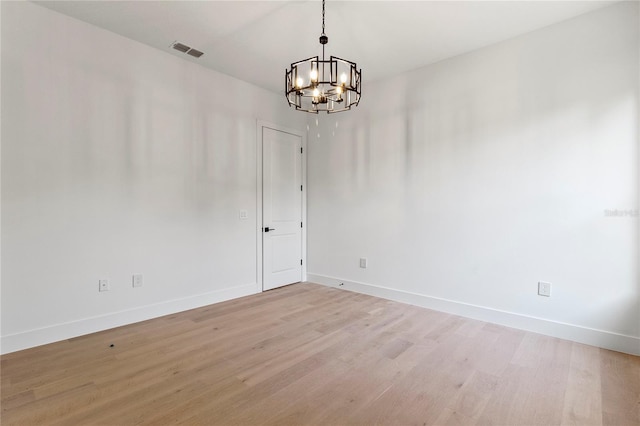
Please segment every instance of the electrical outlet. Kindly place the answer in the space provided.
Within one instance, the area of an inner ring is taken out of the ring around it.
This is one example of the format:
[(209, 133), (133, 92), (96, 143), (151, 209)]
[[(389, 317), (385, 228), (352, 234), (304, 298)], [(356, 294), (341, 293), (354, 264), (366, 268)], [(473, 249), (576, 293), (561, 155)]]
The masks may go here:
[(141, 274), (134, 274), (132, 277), (132, 283), (133, 287), (142, 287), (143, 283), (143, 275)]
[(99, 292), (103, 292), (108, 291), (110, 290), (110, 286), (108, 280), (106, 279), (100, 279), (99, 282)]
[(239, 217), (241, 220), (245, 220), (248, 219), (248, 211), (243, 209), (241, 210), (239, 210)]
[(365, 258), (360, 258), (360, 268), (367, 268), (367, 259)]
[(545, 282), (538, 282), (538, 295), (548, 297), (552, 296), (551, 295), (551, 283)]

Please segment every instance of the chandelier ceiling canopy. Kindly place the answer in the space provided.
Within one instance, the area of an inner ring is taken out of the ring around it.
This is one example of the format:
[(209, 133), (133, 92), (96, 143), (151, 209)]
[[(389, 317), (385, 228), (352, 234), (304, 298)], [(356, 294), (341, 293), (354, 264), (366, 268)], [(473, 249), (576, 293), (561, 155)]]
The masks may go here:
[(357, 69), (356, 63), (333, 56), (325, 60), (325, 47), (328, 42), (328, 38), (325, 33), (325, 0), (322, 0), (322, 31), (319, 41), (322, 46), (322, 60), (317, 56), (292, 63), (290, 69), (285, 72), (285, 92), (289, 105), (294, 107), (298, 110), (316, 114), (321, 111), (332, 113), (346, 111), (359, 104), (361, 93), (361, 70)]

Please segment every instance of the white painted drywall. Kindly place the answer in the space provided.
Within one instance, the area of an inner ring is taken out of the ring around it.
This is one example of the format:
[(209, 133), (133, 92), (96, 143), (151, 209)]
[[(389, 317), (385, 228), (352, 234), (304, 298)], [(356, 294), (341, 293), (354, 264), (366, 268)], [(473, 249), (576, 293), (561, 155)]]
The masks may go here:
[[(621, 4), (377, 84), (367, 81), (362, 105), (349, 113), (311, 120), (309, 170), (309, 270), (330, 284), (334, 276), (360, 290), (482, 318), (481, 310), (510, 313), (495, 320), (526, 328), (528, 319), (543, 319), (551, 335), (556, 323), (570, 339), (595, 329), (603, 347), (616, 347), (619, 336), (637, 343), (640, 332), (638, 273), (638, 217), (605, 217), (605, 209), (638, 209), (638, 5)], [(2, 2), (2, 223), (1, 352), (6, 352), (255, 292), (256, 209), (256, 119), (297, 127), (306, 116), (286, 109), (281, 97), (27, 2)], [(534, 295), (538, 279), (553, 282), (551, 299)], [(132, 273), (144, 273), (145, 285), (134, 290), (130, 283)], [(111, 292), (97, 293), (97, 279), (110, 278)], [(238, 209), (248, 209), (249, 221), (239, 221)], [(359, 257), (368, 257), (368, 269), (359, 269)]]
[[(309, 244), (309, 279), (334, 284), (344, 280), (346, 288), (368, 286), (371, 293), (393, 292), (404, 300), (431, 298), (459, 304), (461, 314), (479, 308), (546, 322), (536, 329), (553, 334), (553, 323), (573, 328), (575, 338), (588, 329), (596, 332), (595, 344), (640, 353), (640, 311), (638, 206), (638, 173), (639, 33), (638, 2), (617, 4), (538, 31), (393, 78), (364, 84), (362, 105), (349, 113), (320, 118), (318, 127), (311, 121), (308, 174)], [(547, 281), (553, 284), (551, 298), (537, 296), (537, 281)], [(605, 211), (618, 209), (632, 216), (608, 217)], [(360, 257), (368, 257), (368, 269), (359, 268)]]
[[(256, 123), (258, 119), (302, 129), (306, 117), (289, 109), (282, 97), (125, 38), (27, 2), (2, 2), (2, 352), (7, 352), (258, 291), (256, 279)], [(109, 278), (111, 291), (98, 293), (98, 279)], [(144, 274), (144, 287), (132, 288), (133, 273)], [(239, 209), (248, 210), (248, 220), (239, 220)]]

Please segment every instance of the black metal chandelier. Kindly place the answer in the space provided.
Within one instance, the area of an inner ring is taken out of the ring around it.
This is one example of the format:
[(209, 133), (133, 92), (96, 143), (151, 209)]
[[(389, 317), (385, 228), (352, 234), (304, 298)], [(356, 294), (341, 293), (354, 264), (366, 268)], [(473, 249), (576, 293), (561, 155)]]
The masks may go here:
[(322, 60), (317, 56), (293, 63), (285, 75), (285, 93), (290, 106), (294, 106), (298, 110), (316, 114), (321, 111), (332, 113), (346, 111), (359, 104), (361, 94), (361, 70), (357, 69), (356, 63), (333, 56), (329, 60), (325, 60), (325, 46), (328, 42), (328, 38), (325, 34), (325, 0), (322, 0), (322, 33), (319, 39), (322, 49)]

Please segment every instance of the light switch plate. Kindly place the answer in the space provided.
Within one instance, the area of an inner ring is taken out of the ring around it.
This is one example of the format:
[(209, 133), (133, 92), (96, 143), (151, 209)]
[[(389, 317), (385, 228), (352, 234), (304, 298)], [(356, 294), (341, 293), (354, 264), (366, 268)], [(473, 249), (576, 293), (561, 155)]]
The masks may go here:
[(547, 282), (541, 282), (543, 281), (539, 282), (538, 283), (538, 295), (548, 297), (550, 297), (551, 293), (551, 283)]
[(132, 283), (133, 287), (142, 287), (143, 283), (143, 275), (141, 274), (134, 274), (132, 277)]

